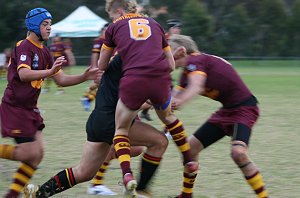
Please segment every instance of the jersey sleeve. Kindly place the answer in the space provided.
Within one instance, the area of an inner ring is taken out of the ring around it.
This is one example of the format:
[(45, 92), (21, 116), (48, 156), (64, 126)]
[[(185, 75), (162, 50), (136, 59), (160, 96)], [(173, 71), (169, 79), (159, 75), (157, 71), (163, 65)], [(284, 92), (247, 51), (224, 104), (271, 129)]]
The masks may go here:
[(112, 25), (113, 24), (109, 25), (105, 33), (105, 39), (102, 46), (103, 47), (107, 49), (112, 49), (116, 47), (116, 45), (113, 41), (113, 30)]
[(21, 68), (26, 68), (31, 69), (31, 67), (33, 60), (32, 54), (28, 47), (24, 46), (22, 46), (22, 42), (20, 46), (17, 46), (16, 53), (17, 70), (19, 70)]

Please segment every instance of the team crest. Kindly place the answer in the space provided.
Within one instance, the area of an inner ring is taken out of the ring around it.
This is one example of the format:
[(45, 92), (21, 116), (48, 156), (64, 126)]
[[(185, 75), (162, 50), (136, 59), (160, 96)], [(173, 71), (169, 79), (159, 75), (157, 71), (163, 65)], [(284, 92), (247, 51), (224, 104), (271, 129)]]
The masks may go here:
[(21, 61), (26, 61), (27, 56), (25, 55), (21, 55), (20, 58)]
[(32, 68), (35, 70), (39, 69), (38, 68), (38, 62), (39, 58), (37, 54), (35, 54), (33, 59)]
[(189, 64), (187, 67), (187, 70), (191, 71), (195, 71), (197, 67), (195, 67), (197, 66), (193, 64)]

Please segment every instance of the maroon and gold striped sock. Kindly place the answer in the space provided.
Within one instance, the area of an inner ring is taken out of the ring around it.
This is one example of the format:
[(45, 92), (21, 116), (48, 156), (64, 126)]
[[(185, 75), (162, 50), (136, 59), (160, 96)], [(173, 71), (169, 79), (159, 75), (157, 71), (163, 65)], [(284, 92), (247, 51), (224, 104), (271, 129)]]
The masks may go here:
[(64, 191), (76, 185), (76, 181), (73, 173), (72, 168), (69, 168), (65, 169), (60, 172), (53, 177), (42, 185), (39, 189), (37, 193), (36, 192), (37, 197), (48, 197), (53, 195)]
[(168, 125), (166, 125), (168, 130), (172, 136), (173, 140), (182, 154), (183, 156), (184, 164), (186, 164), (188, 162), (192, 161), (190, 153), (190, 145), (187, 140), (187, 135), (183, 127), (183, 126), (182, 122), (177, 119), (172, 123)]
[(268, 198), (269, 195), (268, 194), (267, 190), (265, 188), (265, 184), (263, 180), (263, 178), (259, 171), (256, 172), (256, 173), (250, 176), (245, 176), (246, 179), (248, 183), (254, 191), (256, 194), (258, 198)]
[(183, 176), (183, 185), (182, 192), (180, 196), (180, 198), (192, 198), (193, 188), (197, 174), (192, 174), (184, 173)]
[(127, 173), (132, 173), (130, 165), (130, 159), (131, 161), (130, 152), (130, 145), (128, 136), (120, 135), (116, 135), (113, 140), (114, 146), (116, 153), (116, 155), (120, 164), (120, 166), (122, 170), (123, 175), (125, 175)]
[(101, 166), (99, 170), (97, 172), (93, 179), (91, 180), (91, 184), (94, 186), (99, 185), (103, 185), (104, 181), (104, 175), (109, 165), (109, 162), (107, 161), (105, 161)]
[(13, 154), (16, 148), (16, 146), (5, 144), (0, 144), (0, 158), (9, 159), (9, 160), (13, 160)]
[(160, 164), (160, 162), (162, 158), (152, 156), (146, 153), (143, 154), (142, 159), (140, 170), (140, 176), (137, 188), (137, 190), (145, 190), (149, 182), (155, 173)]
[(15, 173), (13, 177), (13, 183), (10, 185), (8, 195), (7, 193), (6, 197), (18, 197), (18, 196), (21, 192), (26, 184), (27, 184), (34, 174), (36, 170), (36, 168), (24, 163), (21, 163), (19, 167)]

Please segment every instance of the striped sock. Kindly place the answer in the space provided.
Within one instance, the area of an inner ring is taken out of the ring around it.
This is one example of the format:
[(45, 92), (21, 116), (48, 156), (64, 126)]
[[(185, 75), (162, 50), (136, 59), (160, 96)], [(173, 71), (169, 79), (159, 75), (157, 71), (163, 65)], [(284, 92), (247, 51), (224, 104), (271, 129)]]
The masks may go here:
[(16, 146), (5, 144), (0, 144), (0, 158), (9, 159), (9, 160), (13, 160), (13, 154), (16, 148)]
[(130, 152), (130, 145), (128, 137), (123, 135), (116, 135), (113, 140), (114, 146), (116, 153), (116, 155), (118, 158), (123, 175), (124, 175), (127, 173), (132, 173), (130, 165), (130, 159), (131, 161)]
[(149, 182), (155, 173), (155, 172), (160, 164), (160, 162), (162, 158), (158, 157), (154, 157), (146, 153), (143, 154), (142, 159), (140, 170), (140, 176), (137, 188), (137, 190), (145, 190)]
[(68, 168), (63, 170), (46, 182), (40, 187), (37, 193), (36, 192), (37, 197), (48, 197), (53, 195), (64, 191), (68, 189), (73, 187), (76, 183), (72, 169), (73, 168)]
[(180, 196), (180, 198), (192, 198), (193, 188), (197, 174), (192, 174), (184, 173), (183, 176), (183, 185), (182, 192)]
[(187, 135), (183, 127), (183, 126), (182, 122), (177, 119), (172, 123), (168, 125), (166, 125), (168, 130), (172, 136), (173, 140), (179, 149), (183, 156), (184, 164), (185, 164), (188, 162), (192, 161), (190, 153), (190, 146), (187, 140)]
[(13, 197), (18, 197), (18, 196), (21, 192), (26, 184), (27, 184), (34, 174), (36, 170), (36, 168), (24, 163), (21, 163), (19, 167), (15, 173), (13, 177), (13, 183), (10, 185), (8, 194), (5, 196), (10, 198)]
[(99, 170), (97, 172), (93, 179), (91, 180), (91, 184), (94, 186), (99, 185), (103, 185), (104, 181), (104, 175), (109, 165), (109, 162), (107, 161), (105, 161), (101, 166)]
[(262, 176), (258, 170), (256, 173), (250, 176), (245, 176), (246, 179), (248, 183), (254, 191), (256, 194), (258, 198), (268, 198), (268, 193), (265, 188), (265, 184), (263, 180)]

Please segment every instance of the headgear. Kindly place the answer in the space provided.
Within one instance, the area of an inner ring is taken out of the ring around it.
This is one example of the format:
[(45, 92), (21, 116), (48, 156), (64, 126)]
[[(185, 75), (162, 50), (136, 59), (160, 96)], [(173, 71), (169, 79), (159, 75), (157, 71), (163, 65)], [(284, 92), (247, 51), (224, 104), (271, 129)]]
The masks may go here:
[(180, 20), (176, 19), (171, 19), (167, 20), (167, 25), (168, 29), (174, 27), (181, 27), (182, 26), (182, 22)]
[(52, 17), (51, 15), (46, 9), (42, 8), (36, 8), (29, 11), (26, 16), (25, 22), (26, 26), (29, 31), (33, 31), (35, 34), (40, 35), (40, 24), (46, 19), (52, 19)]

